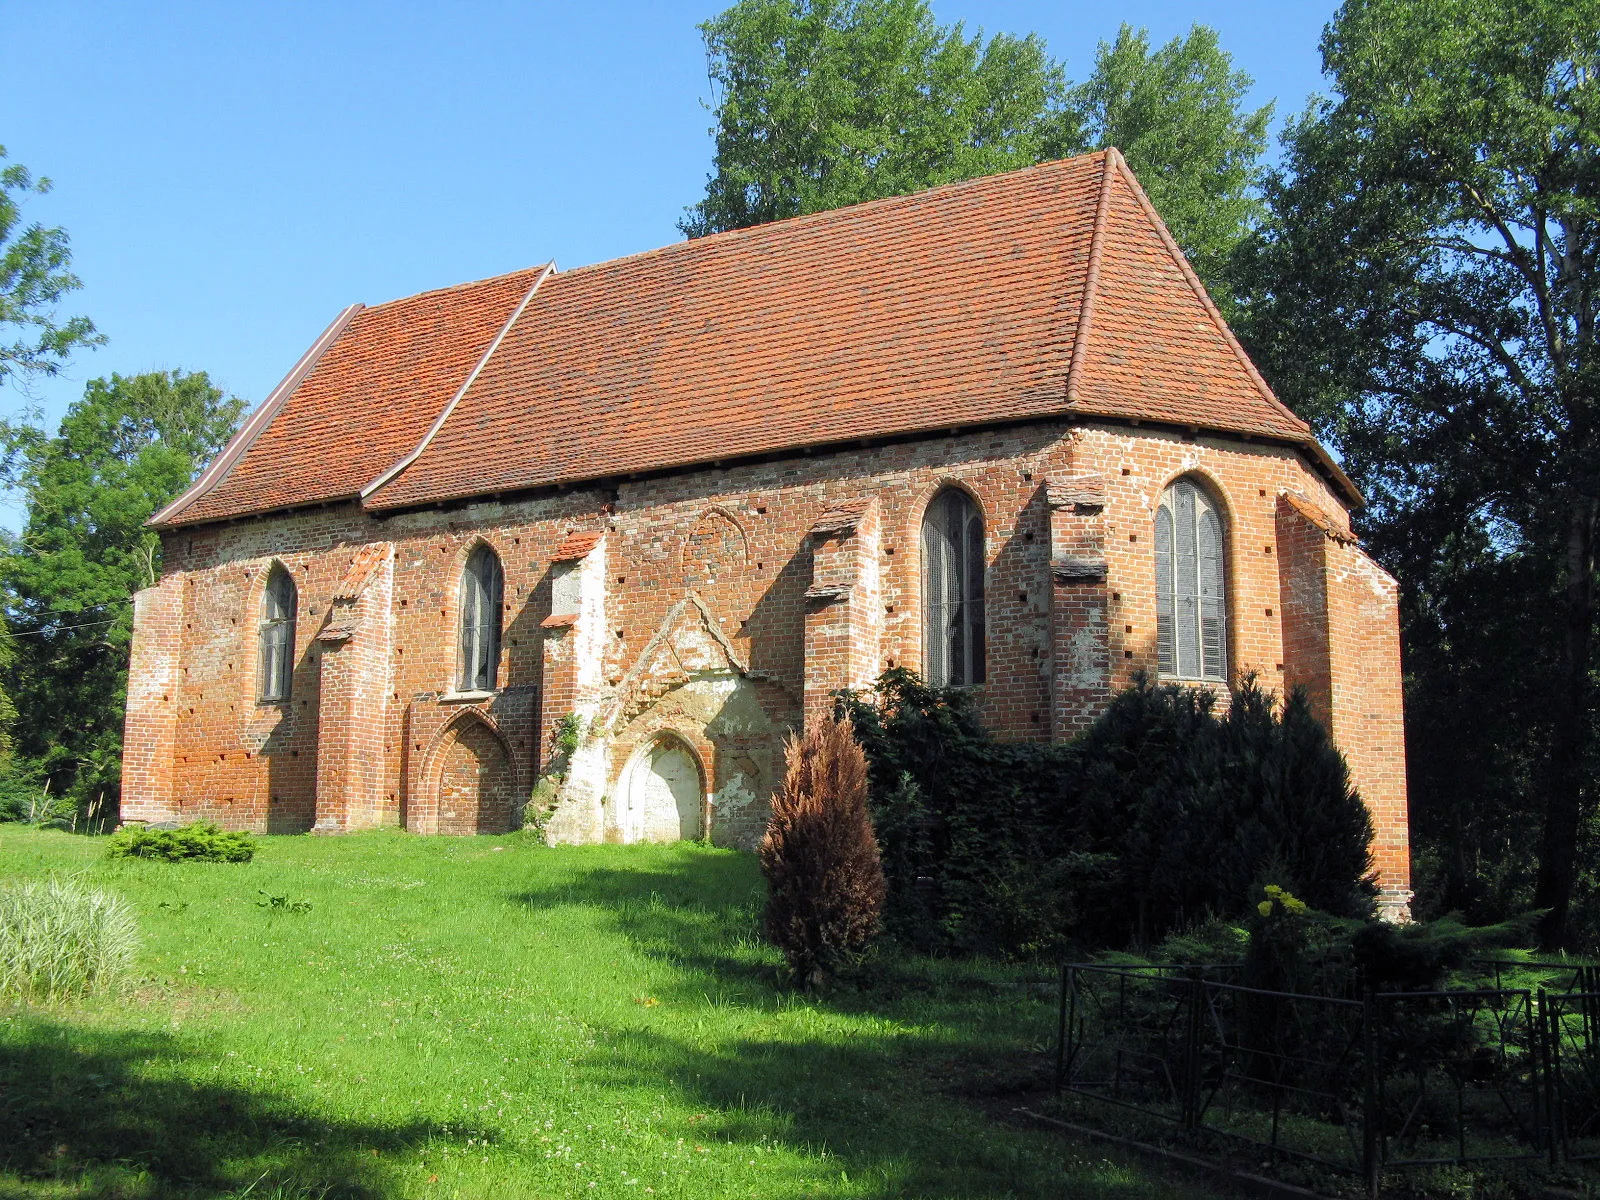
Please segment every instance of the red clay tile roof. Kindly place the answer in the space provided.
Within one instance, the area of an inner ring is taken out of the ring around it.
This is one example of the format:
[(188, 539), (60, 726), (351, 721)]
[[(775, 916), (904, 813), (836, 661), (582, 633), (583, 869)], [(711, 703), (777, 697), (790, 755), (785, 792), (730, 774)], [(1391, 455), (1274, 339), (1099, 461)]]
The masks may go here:
[(1342, 544), (1359, 544), (1359, 539), (1349, 530), (1338, 525), (1321, 509), (1304, 496), (1291, 490), (1285, 490), (1280, 493), (1282, 499), (1303, 518), (1331, 539)]
[[(359, 309), (265, 426), (250, 437), (233, 467), (207, 486), (205, 477), (154, 523), (187, 524), (349, 498), (416, 446), (541, 273), (537, 268)], [(240, 434), (251, 435), (249, 421)]]
[(360, 311), (239, 459), (152, 522), (182, 524), (361, 495), (367, 508), (388, 509), (866, 439), (1052, 416), (1109, 417), (1247, 434), (1301, 445), (1359, 501), (1305, 425), (1275, 398), (1239, 348), (1115, 150), (705, 238), (547, 277), (530, 271)]
[(1309, 438), (1310, 427), (1276, 398), (1245, 355), (1119, 154), (1108, 154), (1091, 290), (1080, 317), (1077, 353), (1069, 381), (1068, 400), (1072, 412), (1244, 432), (1293, 441)]
[(373, 576), (383, 564), (386, 552), (382, 542), (361, 547), (352, 557), (344, 577), (334, 593), (333, 600), (351, 602), (358, 600)]
[(554, 562), (576, 561), (586, 557), (599, 542), (602, 535), (599, 531), (579, 531), (568, 533), (551, 557)]

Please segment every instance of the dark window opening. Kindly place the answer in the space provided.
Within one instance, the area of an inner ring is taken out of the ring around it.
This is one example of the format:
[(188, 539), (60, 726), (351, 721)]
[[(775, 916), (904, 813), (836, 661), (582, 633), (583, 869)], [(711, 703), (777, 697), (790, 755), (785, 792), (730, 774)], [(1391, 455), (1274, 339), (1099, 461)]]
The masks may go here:
[(464, 691), (486, 691), (495, 689), (500, 654), (503, 589), (503, 570), (498, 556), (487, 545), (478, 545), (467, 559), (461, 590), (461, 654), (460, 689)]
[(924, 676), (934, 686), (962, 686), (982, 683), (985, 677), (984, 652), (984, 578), (985, 570), (983, 521), (973, 501), (964, 492), (951, 488), (940, 493), (927, 508), (922, 525), (923, 576)]
[(261, 702), (277, 702), (289, 699), (291, 690), (297, 601), (297, 590), (291, 576), (280, 566), (275, 566), (271, 572), (263, 595), (260, 631), (260, 679), (259, 694)]

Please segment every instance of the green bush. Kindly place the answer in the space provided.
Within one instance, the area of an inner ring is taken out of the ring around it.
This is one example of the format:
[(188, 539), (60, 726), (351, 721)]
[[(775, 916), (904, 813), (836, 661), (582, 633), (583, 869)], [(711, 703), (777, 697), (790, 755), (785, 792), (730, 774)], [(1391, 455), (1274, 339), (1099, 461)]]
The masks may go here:
[(1220, 716), (1210, 692), (1140, 681), (1117, 696), (1085, 735), (1069, 744), (999, 744), (982, 729), (970, 690), (932, 688), (905, 669), (886, 671), (870, 694), (841, 693), (837, 701), (869, 756), (872, 812), (888, 885), (884, 922), (891, 935), (923, 948), (1029, 956), (1152, 943), (1208, 918), (1243, 919), (1264, 882), (1279, 883), (1323, 911), (1354, 919), (1372, 912), (1371, 819), (1350, 785), (1347, 766), (1300, 692), (1278, 705), (1250, 679), (1243, 681)]
[(243, 832), (226, 832), (210, 822), (198, 822), (174, 829), (162, 829), (141, 825), (126, 825), (111, 837), (108, 852), (110, 858), (144, 858), (168, 861), (205, 861), (239, 863), (251, 861), (255, 852), (254, 838)]
[(1108, 911), (1104, 938), (1148, 943), (1206, 916), (1247, 917), (1267, 882), (1287, 889), (1311, 907), (1338, 917), (1359, 918), (1372, 913), (1371, 817), (1351, 786), (1347, 765), (1301, 691), (1291, 691), (1280, 707), (1248, 677), (1233, 693), (1227, 711), (1218, 717), (1210, 693), (1140, 681), (1119, 695), (1076, 747), (1080, 755), (1082, 800), (1115, 848), (1127, 904), (1121, 915)]
[(838, 710), (849, 718), (869, 760), (871, 813), (881, 852), (887, 886), (883, 918), (886, 931), (902, 942), (922, 949), (1026, 955), (1050, 952), (1077, 923), (1085, 903), (1095, 904), (1109, 869), (1073, 800), (1074, 756), (1070, 747), (996, 744), (981, 728), (970, 691), (927, 686), (912, 672), (897, 667), (882, 675), (872, 694), (841, 693)]
[(14, 883), (0, 887), (0, 997), (36, 1001), (63, 999), (103, 991), (120, 984), (128, 975), (139, 939), (134, 915), (125, 901), (109, 893), (87, 889), (68, 881)]

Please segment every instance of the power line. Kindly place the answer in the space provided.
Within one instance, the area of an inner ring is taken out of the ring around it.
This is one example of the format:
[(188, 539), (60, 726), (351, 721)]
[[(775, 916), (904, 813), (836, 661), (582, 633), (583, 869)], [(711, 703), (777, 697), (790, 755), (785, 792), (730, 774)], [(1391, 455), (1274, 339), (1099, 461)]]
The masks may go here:
[(14, 638), (49, 635), (75, 630), (103, 626), (116, 623), (121, 618), (111, 618), (111, 619), (68, 626), (59, 626), (54, 628), (15, 632), (10, 635)]
[(46, 617), (62, 615), (75, 615), (92, 610), (101, 609), (114, 604), (126, 604), (131, 602), (131, 597), (125, 597), (117, 600), (85, 605), (73, 610), (51, 610), (40, 613), (25, 611), (15, 614), (17, 619), (40, 619)]

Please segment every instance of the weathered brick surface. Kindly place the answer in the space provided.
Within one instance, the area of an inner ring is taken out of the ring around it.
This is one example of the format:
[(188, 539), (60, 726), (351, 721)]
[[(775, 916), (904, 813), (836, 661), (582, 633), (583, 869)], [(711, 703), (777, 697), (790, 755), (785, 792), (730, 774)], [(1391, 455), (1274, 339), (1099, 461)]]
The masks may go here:
[[(523, 798), (548, 754), (551, 723), (566, 712), (586, 710), (591, 730), (572, 773), (597, 806), (573, 840), (623, 839), (627, 774), (656, 737), (677, 736), (699, 756), (711, 836), (746, 846), (758, 836), (782, 763), (781, 742), (833, 687), (866, 683), (887, 665), (921, 666), (920, 520), (942, 486), (963, 487), (982, 510), (987, 541), (985, 722), (1001, 737), (1034, 741), (1070, 735), (1088, 723), (1113, 690), (1156, 668), (1153, 519), (1163, 489), (1183, 474), (1200, 479), (1226, 514), (1231, 669), (1256, 671), (1271, 689), (1327, 677), (1322, 704), (1379, 824), (1384, 886), (1398, 895), (1406, 885), (1403, 761), (1394, 585), (1353, 544), (1286, 512), (1282, 495), (1300, 496), (1342, 536), (1349, 527), (1340, 498), (1293, 448), (1156, 429), (1060, 422), (1000, 428), (648, 478), (595, 488), (375, 517), (352, 505), (166, 532), (163, 582), (140, 597), (130, 702), (125, 818), (210, 815), (232, 826), (293, 831), (340, 811), (345, 825), (401, 821), (421, 831), (491, 827), (504, 810), (503, 793)], [(504, 647), (495, 694), (456, 698), (458, 585), (465, 557), (480, 539), (496, 549), (505, 567)], [(285, 704), (257, 704), (255, 651), (262, 585), (274, 560), (290, 569), (299, 589), (293, 698)], [(334, 649), (317, 637), (358, 552), (379, 542), (393, 545), (386, 670), (376, 664), (379, 588), (363, 592), (362, 629)], [(466, 817), (465, 781), (479, 776), (478, 812)], [(336, 754), (345, 766), (324, 774), (318, 758)], [(355, 671), (340, 656), (358, 648), (366, 657)], [(604, 534), (572, 550), (574, 531)]]
[(386, 753), (383, 725), (370, 717), (387, 709), (392, 662), (393, 608), (393, 545), (377, 541), (357, 554), (331, 601), (328, 619), (316, 637), (321, 656), (319, 687), (319, 741), (316, 759), (315, 830), (330, 833), (378, 825), (385, 811)]
[(136, 796), (147, 810), (164, 814), (175, 808), (175, 747), (181, 692), (185, 590), (183, 577), (168, 573), (154, 586), (135, 594), (122, 771), (124, 796)]

